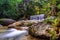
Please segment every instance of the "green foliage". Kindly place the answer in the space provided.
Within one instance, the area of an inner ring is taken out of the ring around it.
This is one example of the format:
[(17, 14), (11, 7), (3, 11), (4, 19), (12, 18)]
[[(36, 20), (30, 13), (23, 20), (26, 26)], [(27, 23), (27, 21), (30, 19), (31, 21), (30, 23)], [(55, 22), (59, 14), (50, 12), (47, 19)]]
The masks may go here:
[(58, 3), (57, 8), (60, 9), (60, 4), (59, 5)]
[(56, 19), (47, 18), (45, 21), (46, 23), (50, 23), (50, 25), (54, 26), (52, 27), (53, 29), (51, 30), (48, 29), (47, 31), (51, 36), (51, 40), (55, 40), (56, 36), (55, 32), (57, 31), (54, 29), (56, 25), (57, 25), (58, 21), (57, 17)]
[[(38, 15), (44, 13), (42, 14), (47, 14), (50, 10), (50, 3), (47, 2), (47, 0), (33, 0), (31, 1), (30, 1), (27, 3), (21, 4), (24, 5), (25, 4), (25, 6), (19, 7), (19, 14), (20, 12), (22, 16), (23, 14), (23, 18), (24, 16), (25, 18), (30, 16), (33, 15)], [(25, 9), (26, 9), (26, 10), (25, 11)]]
[(0, 0), (0, 18), (6, 18), (4, 17), (9, 18), (16, 19), (18, 17), (18, 13), (16, 12), (18, 3), (19, 3), (23, 0)]
[[(29, 18), (29, 16), (31, 16), (31, 15), (38, 15), (38, 14), (42, 14), (43, 13), (43, 14), (46, 14), (46, 16), (49, 16), (50, 14), (49, 13), (51, 11), (51, 4), (53, 4), (57, 8), (57, 11), (59, 11), (58, 9), (60, 9), (60, 1), (59, 0), (30, 0), (29, 2), (25, 2), (23, 3), (24, 0), (0, 0), (0, 18), (5, 18), (6, 16), (7, 18), (13, 18), (13, 19), (17, 19), (17, 17), (20, 17), (21, 19), (23, 18), (24, 20), (25, 18)], [(56, 4), (58, 4), (57, 6)], [(53, 9), (56, 10), (56, 9)], [(21, 6), (21, 7), (20, 7)], [(57, 14), (57, 13), (56, 13)], [(49, 15), (48, 14), (49, 14)], [(21, 17), (22, 17), (22, 18)]]
[(49, 16), (50, 17), (47, 17), (44, 21), (45, 23), (50, 24), (52, 25), (54, 22), (53, 23), (54, 19), (55, 18), (53, 18)]
[(56, 4), (56, 1), (58, 0), (52, 0), (52, 2), (51, 0), (52, 4)]
[(53, 20), (53, 24), (51, 25), (55, 26), (58, 22), (58, 19), (57, 18)]
[(55, 40), (55, 31), (53, 30), (54, 31), (48, 30), (48, 32), (51, 36), (51, 40)]
[(23, 24), (26, 26), (31, 26), (33, 24), (28, 22)]

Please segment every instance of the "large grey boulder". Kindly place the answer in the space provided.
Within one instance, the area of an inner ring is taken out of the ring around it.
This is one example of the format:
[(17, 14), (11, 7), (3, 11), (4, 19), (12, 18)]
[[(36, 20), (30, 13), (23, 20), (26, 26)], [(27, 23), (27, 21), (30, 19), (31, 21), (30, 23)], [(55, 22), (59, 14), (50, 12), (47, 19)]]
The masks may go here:
[(11, 24), (15, 22), (16, 21), (12, 19), (2, 18), (4, 19), (0, 19), (0, 24), (5, 26), (9, 26), (7, 25)]
[(0, 24), (0, 27), (2, 27), (4, 26)]

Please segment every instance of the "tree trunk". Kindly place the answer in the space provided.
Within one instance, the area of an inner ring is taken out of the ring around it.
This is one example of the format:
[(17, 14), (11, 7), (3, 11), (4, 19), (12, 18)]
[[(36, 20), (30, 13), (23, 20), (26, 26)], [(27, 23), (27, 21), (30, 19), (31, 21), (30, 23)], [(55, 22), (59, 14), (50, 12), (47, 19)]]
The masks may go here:
[(51, 4), (51, 16), (56, 16), (56, 12), (55, 5), (53, 4)]

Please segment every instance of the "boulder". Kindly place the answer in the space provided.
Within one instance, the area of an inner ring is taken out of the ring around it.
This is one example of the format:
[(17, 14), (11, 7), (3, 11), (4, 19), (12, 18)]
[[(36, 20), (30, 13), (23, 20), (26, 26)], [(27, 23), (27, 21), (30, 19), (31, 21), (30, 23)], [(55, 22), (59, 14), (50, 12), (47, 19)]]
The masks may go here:
[(12, 19), (2, 18), (4, 19), (0, 19), (0, 24), (4, 26), (8, 26), (10, 24), (14, 23), (16, 21)]
[(0, 24), (0, 27), (2, 27), (4, 26)]

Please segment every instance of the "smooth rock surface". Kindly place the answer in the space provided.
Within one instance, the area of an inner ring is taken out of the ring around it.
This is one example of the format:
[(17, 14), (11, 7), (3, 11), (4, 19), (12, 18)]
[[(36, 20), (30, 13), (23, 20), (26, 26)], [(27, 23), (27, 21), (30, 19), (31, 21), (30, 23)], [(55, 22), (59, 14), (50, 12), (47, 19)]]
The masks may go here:
[(12, 19), (2, 18), (4, 19), (0, 19), (0, 24), (5, 26), (9, 26), (8, 25), (13, 23), (17, 21), (14, 20)]

